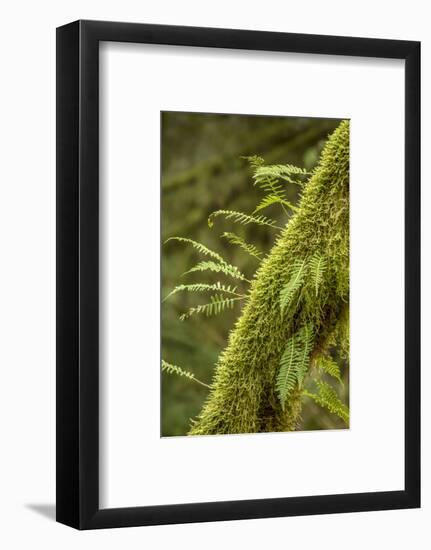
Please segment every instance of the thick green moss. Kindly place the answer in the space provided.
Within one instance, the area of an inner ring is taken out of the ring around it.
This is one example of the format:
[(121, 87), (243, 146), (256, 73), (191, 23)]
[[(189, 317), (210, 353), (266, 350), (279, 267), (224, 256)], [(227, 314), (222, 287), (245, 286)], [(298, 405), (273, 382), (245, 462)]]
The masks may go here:
[[(210, 394), (198, 418), (193, 422), (190, 434), (197, 435), (278, 431), (287, 431), (296, 429), (302, 406), (301, 399), (302, 390), (298, 387), (289, 394), (283, 411), (276, 393), (276, 380), (280, 359), (289, 337), (305, 323), (311, 323), (315, 334), (312, 357), (321, 353), (332, 339), (340, 319), (346, 319), (349, 291), (349, 122), (344, 120), (327, 141), (319, 163), (304, 188), (297, 213), (292, 217), (268, 255), (262, 262), (253, 279), (246, 305), (230, 334), (228, 345), (219, 358)], [(282, 315), (280, 307), (280, 292), (289, 281), (295, 260), (309, 258), (316, 254), (324, 258), (327, 266), (317, 294), (314, 281), (306, 278), (300, 291), (293, 299), (286, 314)]]

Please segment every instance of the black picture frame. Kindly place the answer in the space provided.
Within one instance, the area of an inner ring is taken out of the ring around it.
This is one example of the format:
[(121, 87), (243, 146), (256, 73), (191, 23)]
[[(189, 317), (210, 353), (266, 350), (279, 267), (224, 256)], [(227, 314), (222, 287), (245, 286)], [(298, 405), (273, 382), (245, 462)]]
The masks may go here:
[[(57, 360), (57, 521), (79, 529), (87, 529), (194, 522), (411, 508), (420, 507), (420, 42), (207, 28), (201, 28), (90, 21), (77, 21), (57, 29)], [(101, 41), (126, 42), (236, 49), (401, 59), (405, 61), (405, 489), (398, 491), (313, 496), (107, 509), (99, 509), (99, 267), (99, 45)]]

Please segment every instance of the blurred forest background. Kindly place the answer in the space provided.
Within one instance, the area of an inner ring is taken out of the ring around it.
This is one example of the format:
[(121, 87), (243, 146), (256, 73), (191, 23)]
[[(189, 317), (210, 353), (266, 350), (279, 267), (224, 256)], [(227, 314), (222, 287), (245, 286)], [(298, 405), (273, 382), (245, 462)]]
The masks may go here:
[[(315, 166), (327, 136), (338, 126), (341, 120), (310, 118), (170, 112), (162, 112), (161, 119), (162, 218), (162, 298), (166, 296), (176, 285), (197, 282), (215, 282), (222, 278), (211, 272), (181, 275), (203, 258), (189, 245), (175, 241), (163, 244), (169, 237), (177, 236), (191, 238), (218, 252), (251, 279), (258, 265), (255, 259), (221, 237), (222, 233), (233, 231), (266, 253), (271, 249), (276, 234), (274, 230), (253, 225), (243, 226), (221, 218), (215, 220), (214, 227), (210, 229), (207, 222), (209, 214), (218, 209), (238, 210), (251, 214), (262, 197), (262, 193), (253, 186), (249, 164), (242, 156), (260, 155), (269, 164), (293, 164), (310, 170)], [(183, 322), (178, 317), (189, 308), (208, 301), (206, 294), (180, 292), (162, 303), (162, 359), (192, 372), (201, 380), (210, 385), (218, 356), (227, 343), (227, 336), (240, 312), (240, 304), (218, 316), (210, 317), (195, 315)], [(190, 425), (190, 420), (199, 413), (209, 390), (187, 379), (162, 373), (161, 436), (187, 435)], [(341, 421), (318, 406), (307, 402), (303, 409), (301, 430), (343, 428)], [(288, 220), (278, 204), (261, 213), (285, 224)], [(342, 401), (348, 402), (348, 364), (343, 369), (344, 387)], [(297, 200), (298, 187), (290, 184), (287, 188), (292, 203)]]

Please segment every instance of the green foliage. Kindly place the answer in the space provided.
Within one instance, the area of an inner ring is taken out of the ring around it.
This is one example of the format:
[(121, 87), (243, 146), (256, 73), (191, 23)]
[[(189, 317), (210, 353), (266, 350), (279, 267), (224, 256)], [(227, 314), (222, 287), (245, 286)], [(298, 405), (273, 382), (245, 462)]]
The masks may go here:
[(284, 410), (285, 403), (288, 396), (296, 387), (298, 380), (298, 348), (296, 340), (296, 335), (292, 335), (289, 339), (280, 361), (280, 368), (277, 376), (276, 387), (282, 408)]
[(285, 186), (279, 182), (278, 178), (271, 173), (271, 166), (262, 166), (257, 167), (253, 176), (254, 184), (261, 188), (265, 192), (273, 195), (278, 197), (283, 200), (286, 196), (285, 190)]
[(285, 207), (289, 208), (294, 211), (298, 211), (296, 207), (286, 199), (274, 194), (267, 194), (261, 201), (256, 208), (253, 213), (254, 214), (274, 204), (280, 204), (283, 208)]
[(298, 291), (301, 287), (305, 276), (307, 265), (306, 259), (295, 259), (290, 270), (290, 277), (286, 285), (281, 289), (280, 294), (280, 305), (282, 314), (292, 303), (293, 299)]
[(313, 327), (311, 323), (307, 323), (299, 330), (298, 335), (297, 341), (300, 345), (298, 351), (298, 383), (300, 388), (301, 388), (305, 377), (308, 371), (310, 364), (310, 356), (313, 349), (314, 339), (314, 331)]
[(165, 244), (171, 241), (176, 241), (190, 244), (199, 252), (204, 255), (209, 256), (223, 264), (227, 262), (217, 253), (211, 250), (201, 243), (188, 238), (180, 237), (169, 237), (165, 242)]
[(210, 297), (210, 303), (203, 304), (199, 304), (198, 306), (190, 308), (188, 311), (180, 316), (180, 320), (185, 320), (193, 315), (202, 313), (208, 316), (217, 315), (223, 312), (227, 309), (232, 309), (235, 302), (244, 298), (244, 297), (231, 298), (227, 298), (220, 294), (217, 294)]
[(312, 399), (317, 403), (339, 417), (348, 425), (349, 419), (349, 411), (347, 406), (342, 403), (333, 387), (326, 383), (318, 379), (316, 382), (318, 389), (318, 393), (312, 393), (304, 389), (304, 395)]
[(222, 233), (222, 235), (226, 240), (232, 244), (236, 244), (237, 245), (249, 254), (259, 260), (261, 259), (262, 253), (255, 245), (248, 243), (241, 237), (233, 233), (229, 232)]
[[(223, 259), (221, 255), (216, 252), (211, 250), (201, 243), (184, 237), (171, 237), (165, 241), (165, 243), (172, 241), (184, 242), (190, 244), (200, 253), (216, 260), (216, 262), (212, 261), (203, 261), (184, 273), (185, 274), (197, 271), (211, 271), (219, 273), (221, 272), (234, 278), (247, 281), (245, 277), (236, 266), (230, 264)], [(185, 289), (182, 286), (181, 289)]]
[(250, 165), (254, 172), (258, 167), (259, 167), (263, 165), (265, 162), (263, 158), (257, 155), (253, 155), (249, 156), (242, 156), (240, 157), (248, 161)]
[[(252, 224), (241, 226), (219, 219), (213, 230), (208, 232), (207, 218), (210, 212), (220, 208), (252, 213), (265, 194), (258, 186), (253, 186), (252, 174), (248, 164), (240, 159), (240, 155), (251, 155), (256, 152), (265, 159), (262, 164), (283, 164), (287, 162), (312, 170), (316, 164), (327, 136), (340, 122), (327, 119), (288, 117), (268, 117), (169, 112), (163, 112), (161, 116), (162, 146), (161, 150), (162, 222), (162, 241), (173, 235), (188, 237), (205, 245), (218, 253), (251, 279), (259, 263), (239, 246), (235, 246), (219, 236), (224, 231), (232, 231), (262, 251), (262, 259), (268, 254), (277, 237), (277, 230)], [(178, 292), (162, 305), (162, 356), (174, 363), (185, 367), (199, 378), (209, 383), (214, 373), (214, 368), (246, 300), (224, 314), (208, 318), (199, 315), (185, 322), (179, 321), (179, 315), (198, 303), (210, 301), (208, 296), (222, 292), (216, 290), (205, 292)], [(198, 415), (208, 392), (201, 386), (178, 376), (162, 375), (161, 435), (184, 435), (188, 432), (190, 420)], [(214, 259), (209, 257), (197, 258), (198, 251), (192, 245), (170, 242), (162, 248), (162, 297), (166, 296), (179, 283), (220, 283), (238, 287), (237, 292), (248, 294), (248, 284), (220, 273), (196, 272), (179, 279), (183, 273), (202, 259)], [(314, 429), (337, 425), (338, 419), (329, 417), (325, 411), (319, 414), (317, 406), (308, 401), (301, 415), (300, 429)], [(259, 212), (274, 219), (281, 228), (289, 221), (282, 208), (277, 204)], [(284, 183), (288, 201), (297, 206), (303, 187)], [(347, 387), (339, 395), (344, 395), (348, 387), (343, 361), (342, 373)]]
[[(348, 321), (341, 321), (349, 298), (349, 122), (344, 120), (326, 142), (319, 164), (310, 177), (303, 185), (298, 208), (279, 235), (269, 254), (261, 262), (253, 278), (242, 312), (230, 334), (227, 347), (219, 356), (211, 391), (201, 412), (192, 425), (190, 434), (198, 435), (232, 433), (249, 433), (293, 430), (297, 428), (302, 407), (303, 383), (312, 357), (345, 331)], [(310, 397), (333, 412), (346, 418), (346, 407), (323, 381), (317, 381), (319, 392)], [(247, 214), (223, 210), (216, 213), (244, 223), (251, 223)], [(296, 178), (290, 167), (285, 171), (271, 172), (270, 176)], [(263, 167), (258, 159), (256, 171)], [(274, 228), (275, 222), (263, 224)]]
[(322, 371), (326, 373), (336, 379), (339, 383), (343, 384), (341, 377), (340, 367), (337, 362), (333, 360), (330, 356), (326, 355), (320, 355), (316, 360), (316, 366)]
[(303, 169), (289, 164), (283, 165), (264, 165), (263, 159), (259, 157), (257, 161), (250, 162), (255, 169), (253, 177), (254, 184), (267, 193), (255, 210), (254, 213), (266, 208), (274, 204), (280, 204), (286, 215), (288, 214), (286, 207), (293, 211), (297, 211), (297, 207), (292, 204), (287, 198), (285, 185), (285, 181), (292, 183), (303, 183), (298, 180), (298, 176), (303, 176), (308, 173)]
[(272, 184), (277, 185), (277, 180), (283, 180), (292, 183), (302, 185), (303, 181), (298, 177), (308, 175), (308, 173), (305, 169), (289, 164), (285, 164), (281, 165), (261, 165), (256, 167), (253, 178), (255, 183), (267, 190)]
[(185, 274), (196, 272), (211, 271), (217, 273), (222, 273), (233, 278), (249, 282), (245, 275), (241, 273), (237, 267), (232, 265), (225, 262), (221, 263), (217, 263), (212, 261), (202, 261), (192, 268), (184, 273)]
[(163, 300), (164, 301), (170, 297), (181, 291), (192, 292), (220, 291), (231, 295), (240, 296), (236, 291), (238, 287), (232, 287), (229, 285), (224, 285), (219, 281), (214, 284), (199, 283), (183, 285), (179, 285), (174, 288)]
[(280, 229), (282, 228), (278, 226), (276, 221), (261, 215), (257, 217), (240, 212), (228, 210), (218, 210), (211, 213), (208, 219), (208, 223), (209, 227), (213, 227), (214, 223), (213, 219), (219, 216), (223, 216), (227, 219), (233, 219), (234, 221), (243, 225), (247, 225), (251, 223), (255, 224), (259, 226), (265, 226)]
[(171, 364), (167, 362), (162, 359), (161, 364), (162, 368), (162, 372), (164, 372), (186, 378), (195, 382), (207, 388), (211, 388), (212, 387), (196, 378), (194, 374), (179, 367), (175, 365)]
[[(228, 309), (232, 309), (235, 302), (244, 298), (244, 295), (236, 292), (237, 288), (217, 281), (215, 284), (202, 283), (198, 283), (183, 285), (178, 285), (163, 299), (165, 300), (175, 294), (182, 291), (193, 292), (218, 291), (220, 292), (210, 297), (210, 303), (202, 304), (190, 308), (180, 316), (180, 320), (185, 320), (196, 314), (204, 314), (207, 316), (217, 315)], [(166, 241), (174, 240), (191, 244), (200, 253), (215, 259), (217, 262), (211, 260), (200, 262), (185, 273), (205, 271), (210, 271), (223, 274), (244, 281), (248, 281), (245, 276), (241, 273), (237, 267), (228, 263), (217, 253), (211, 250), (201, 243), (190, 239), (179, 237), (172, 237)], [(226, 298), (222, 293), (235, 296), (235, 298)]]
[(311, 285), (315, 291), (315, 295), (317, 298), (319, 287), (324, 281), (324, 274), (327, 268), (327, 259), (319, 254), (314, 254), (310, 260), (304, 259), (295, 259), (289, 273), (290, 277), (287, 283), (280, 292), (280, 304), (282, 313), (291, 306), (298, 290), (302, 288), (304, 281), (307, 277)]
[[(196, 314), (204, 314), (207, 316), (217, 315), (228, 309), (232, 309), (236, 301), (243, 299), (245, 295), (236, 292), (237, 288), (226, 285), (219, 281), (213, 284), (203, 283), (197, 283), (185, 285), (178, 285), (166, 296), (164, 300), (177, 293), (182, 291), (193, 292), (218, 291), (227, 294), (236, 296), (233, 298), (227, 298), (222, 294), (218, 293), (210, 297), (210, 303), (202, 304), (190, 308), (180, 316), (180, 320), (185, 320)], [(190, 244), (200, 253), (215, 259), (216, 261), (209, 260), (200, 262), (185, 273), (208, 271), (219, 273), (244, 281), (248, 282), (245, 276), (241, 273), (237, 267), (225, 261), (218, 253), (211, 250), (201, 243), (188, 238), (178, 237), (172, 237), (165, 242), (173, 240)], [(241, 241), (242, 246), (251, 246)]]
[(307, 324), (289, 338), (286, 347), (280, 360), (280, 367), (277, 375), (276, 386), (280, 403), (284, 411), (286, 400), (291, 392), (297, 387), (301, 387), (306, 373), (307, 373), (310, 362), (310, 356), (313, 344), (313, 331), (311, 325)]
[(327, 260), (324, 256), (319, 254), (315, 254), (311, 259), (309, 264), (310, 268), (310, 273), (311, 279), (315, 289), (315, 296), (318, 296), (319, 287), (324, 281), (324, 274), (327, 269)]

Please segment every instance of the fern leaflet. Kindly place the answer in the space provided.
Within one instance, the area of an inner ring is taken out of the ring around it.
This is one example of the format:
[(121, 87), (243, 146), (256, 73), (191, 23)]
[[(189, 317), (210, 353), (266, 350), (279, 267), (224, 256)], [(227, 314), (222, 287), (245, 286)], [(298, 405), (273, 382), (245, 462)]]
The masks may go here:
[(318, 367), (320, 369), (334, 378), (338, 381), (343, 385), (342, 379), (341, 378), (341, 374), (339, 366), (331, 357), (325, 355), (320, 357), (316, 360), (316, 364)]
[(162, 371), (170, 374), (174, 374), (194, 381), (201, 385), (211, 389), (211, 386), (207, 384), (196, 378), (194, 374), (179, 367), (175, 365), (168, 363), (162, 359), (161, 363)]
[(304, 391), (304, 395), (312, 399), (317, 403), (339, 417), (348, 425), (349, 419), (349, 411), (347, 406), (342, 403), (334, 389), (330, 385), (325, 382), (317, 380), (316, 383), (318, 387), (318, 394)]
[(255, 170), (260, 166), (262, 166), (265, 162), (263, 158), (257, 155), (252, 155), (254, 156), (241, 156), (240, 158), (247, 160), (252, 168)]
[(298, 358), (296, 346), (296, 336), (292, 335), (289, 339), (280, 361), (280, 365), (276, 383), (276, 387), (280, 403), (283, 410), (284, 410), (286, 400), (288, 396), (295, 387), (298, 379)]
[(296, 211), (299, 209), (291, 203), (285, 199), (277, 195), (267, 194), (261, 201), (254, 211), (253, 214), (274, 204), (280, 204), (289, 208), (294, 211)]
[(235, 244), (241, 247), (245, 251), (252, 256), (260, 260), (262, 253), (257, 247), (247, 242), (239, 236), (233, 233), (226, 232), (222, 234), (222, 237), (226, 238), (230, 243)]
[(289, 338), (286, 347), (280, 360), (279, 371), (277, 376), (276, 387), (279, 399), (283, 410), (288, 396), (297, 385), (300, 389), (310, 364), (310, 357), (313, 346), (314, 338), (314, 332), (311, 323), (307, 323), (301, 327), (298, 331)]
[(302, 387), (303, 381), (308, 370), (310, 362), (310, 356), (312, 351), (314, 340), (314, 332), (312, 323), (306, 323), (298, 332), (298, 336), (297, 340), (301, 347), (298, 350), (298, 370), (297, 374), (299, 387)]
[(225, 296), (216, 294), (210, 297), (210, 303), (202, 304), (191, 308), (185, 313), (180, 316), (180, 320), (184, 321), (189, 318), (193, 315), (202, 313), (208, 316), (216, 315), (221, 313), (227, 309), (232, 309), (236, 301), (244, 299), (244, 296), (233, 298), (226, 298)]
[(232, 287), (229, 285), (225, 285), (219, 282), (212, 284), (198, 283), (194, 284), (180, 285), (176, 286), (163, 300), (164, 301), (173, 295), (177, 293), (182, 291), (191, 292), (219, 291), (229, 294), (239, 296), (243, 296), (236, 292), (237, 287)]
[(319, 287), (323, 281), (324, 274), (327, 268), (327, 262), (326, 258), (320, 255), (316, 254), (311, 258), (309, 264), (310, 272), (314, 288), (315, 288), (315, 294), (317, 298), (318, 293)]
[(210, 214), (208, 219), (208, 223), (209, 227), (212, 227), (214, 223), (213, 218), (220, 216), (225, 216), (226, 219), (232, 219), (237, 222), (243, 225), (247, 225), (251, 223), (256, 224), (260, 226), (266, 226), (271, 227), (277, 229), (283, 229), (278, 226), (276, 221), (268, 218), (264, 216), (257, 216), (257, 217), (240, 212), (228, 210), (219, 210)]
[(279, 183), (277, 179), (268, 176), (260, 177), (262, 178), (257, 178), (255, 173), (254, 180), (254, 185), (258, 185), (262, 190), (277, 196), (281, 198), (285, 198), (285, 190), (283, 185)]
[(303, 282), (306, 268), (306, 259), (301, 260), (296, 260), (293, 264), (291, 271), (291, 275), (289, 281), (283, 288), (280, 293), (280, 304), (282, 315), (285, 310), (291, 303), (292, 299)]
[(262, 184), (269, 179), (273, 180), (277, 180), (281, 179), (293, 183), (301, 185), (302, 183), (299, 177), (308, 175), (308, 173), (305, 169), (289, 164), (284, 165), (272, 165), (264, 166), (260, 165), (256, 167), (254, 177), (255, 183)]
[(190, 244), (199, 252), (204, 255), (209, 256), (218, 261), (225, 264), (225, 260), (217, 253), (211, 250), (201, 243), (188, 238), (178, 237), (170, 237), (164, 242), (166, 243), (173, 240)]
[(222, 272), (224, 274), (243, 281), (250, 282), (239, 270), (236, 266), (229, 264), (225, 262), (221, 263), (217, 263), (212, 261), (202, 261), (184, 273), (184, 275), (190, 273), (198, 271), (210, 271), (218, 273)]

